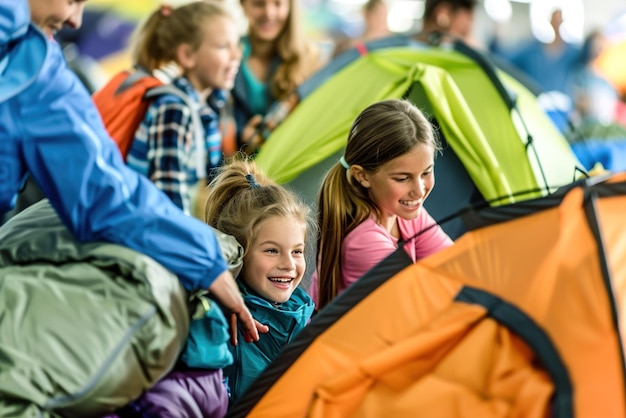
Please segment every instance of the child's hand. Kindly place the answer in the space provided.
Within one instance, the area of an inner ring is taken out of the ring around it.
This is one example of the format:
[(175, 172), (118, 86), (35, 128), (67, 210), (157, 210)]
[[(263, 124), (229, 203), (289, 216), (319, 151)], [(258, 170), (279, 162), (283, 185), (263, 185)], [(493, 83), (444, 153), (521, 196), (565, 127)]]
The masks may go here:
[(257, 331), (264, 334), (269, 332), (269, 326), (261, 323), (255, 319), (256, 320), (254, 320)]
[(262, 330), (266, 328), (253, 318), (247, 307), (231, 273), (227, 270), (220, 275), (212, 284), (209, 288), (209, 290), (229, 317), (231, 318), (230, 323), (230, 329), (231, 341), (235, 346), (237, 343), (237, 319), (243, 327), (243, 333), (247, 342), (258, 341), (259, 337), (258, 330)]
[[(232, 314), (230, 318), (229, 325), (231, 337), (231, 342), (235, 347), (238, 343), (237, 336), (237, 319), (236, 315)], [(269, 327), (261, 323), (257, 320), (253, 319), (255, 327), (256, 333), (269, 333)], [(245, 342), (249, 343), (258, 340), (259, 338), (254, 339), (252, 333), (244, 332), (244, 336)]]

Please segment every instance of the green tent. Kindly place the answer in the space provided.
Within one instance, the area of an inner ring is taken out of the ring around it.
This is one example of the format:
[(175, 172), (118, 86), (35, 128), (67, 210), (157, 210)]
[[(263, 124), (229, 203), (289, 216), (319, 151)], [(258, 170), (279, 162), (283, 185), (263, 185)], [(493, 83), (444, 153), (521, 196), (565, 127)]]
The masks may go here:
[[(448, 48), (425, 46), (402, 36), (379, 41), (345, 52), (301, 87), (301, 103), (270, 136), (257, 157), (257, 163), (278, 182), (289, 184), (301, 192), (309, 202), (313, 202), (324, 174), (340, 157), (352, 122), (361, 110), (370, 104), (383, 99), (407, 97), (422, 109), (440, 129), (445, 145), (444, 154), (436, 160), (437, 185), (426, 206), (437, 221), (451, 215), (471, 203), (489, 202), (498, 205), (541, 196), (570, 183), (580, 174), (581, 167), (565, 139), (540, 108), (533, 94), (507, 73), (497, 69), (481, 54), (458, 42)], [(456, 226), (447, 231), (454, 237), (461, 235), (464, 228)]]

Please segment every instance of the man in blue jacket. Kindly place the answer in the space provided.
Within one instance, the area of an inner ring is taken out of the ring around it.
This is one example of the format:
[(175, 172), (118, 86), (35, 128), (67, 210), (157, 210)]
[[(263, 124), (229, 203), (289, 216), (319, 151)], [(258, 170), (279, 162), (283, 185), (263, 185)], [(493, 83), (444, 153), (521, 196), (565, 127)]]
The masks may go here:
[[(246, 333), (246, 340), (258, 340), (258, 331), (221, 254), (215, 236), (207, 225), (183, 213), (149, 181), (126, 167), (115, 144), (108, 135), (90, 96), (76, 76), (68, 69), (59, 46), (52, 38), (53, 33), (64, 25), (79, 27), (82, 19), (83, 0), (0, 0), (0, 216), (13, 207), (18, 190), (29, 172), (68, 228), (82, 241), (107, 241), (131, 248), (151, 257), (176, 274), (186, 289), (209, 289), (228, 311), (237, 316)], [(29, 3), (32, 10), (32, 20), (47, 36), (32, 24)]]

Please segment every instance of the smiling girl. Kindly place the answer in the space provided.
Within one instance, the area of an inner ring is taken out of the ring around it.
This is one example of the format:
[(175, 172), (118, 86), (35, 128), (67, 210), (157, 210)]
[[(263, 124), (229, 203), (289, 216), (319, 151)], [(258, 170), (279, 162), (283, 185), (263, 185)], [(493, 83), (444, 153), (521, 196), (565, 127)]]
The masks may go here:
[(404, 247), (414, 261), (452, 245), (452, 241), (422, 206), (435, 184), (434, 169), (434, 157), (439, 148), (431, 125), (417, 107), (407, 101), (394, 99), (372, 104), (358, 116), (351, 127), (344, 156), (328, 173), (323, 182), (318, 199), (318, 224), (320, 231), (317, 253), (318, 266), (310, 292), (316, 300), (317, 310), (321, 309), (346, 288), (396, 249), (400, 240), (406, 240), (424, 231)]
[[(196, 192), (200, 186), (222, 162), (222, 138), (219, 128), (219, 114), (223, 101), (222, 91), (231, 89), (240, 64), (241, 55), (236, 21), (222, 4), (208, 0), (191, 2), (179, 7), (162, 6), (152, 14), (140, 28), (134, 39), (134, 61), (137, 66), (153, 74), (162, 81), (170, 83), (191, 99), (191, 106), (176, 94), (162, 94), (151, 102), (135, 135), (127, 160), (128, 166), (147, 177), (187, 214), (194, 214)], [(202, 127), (193, 122), (192, 112), (199, 114)]]
[(315, 45), (307, 39), (304, 32), (297, 0), (240, 0), (242, 9), (248, 23), (248, 34), (242, 38), (243, 55), (241, 71), (237, 76), (233, 93), (234, 110), (239, 144), (244, 152), (252, 154), (264, 139), (259, 135), (254, 135), (255, 130), (274, 102), (284, 100), (304, 81), (321, 66), (320, 54)]
[(237, 399), (265, 368), (308, 322), (314, 310), (313, 301), (299, 285), (305, 272), (306, 264), (304, 256), (307, 228), (311, 224), (308, 207), (298, 200), (294, 194), (270, 180), (252, 162), (234, 161), (223, 167), (209, 187), (205, 220), (211, 226), (234, 237), (244, 249), (243, 267), (236, 280), (247, 305), (256, 319), (269, 327), (269, 332), (262, 334), (259, 341), (254, 344), (240, 344), (231, 347), (235, 363), (224, 370), (231, 393), (231, 401)]

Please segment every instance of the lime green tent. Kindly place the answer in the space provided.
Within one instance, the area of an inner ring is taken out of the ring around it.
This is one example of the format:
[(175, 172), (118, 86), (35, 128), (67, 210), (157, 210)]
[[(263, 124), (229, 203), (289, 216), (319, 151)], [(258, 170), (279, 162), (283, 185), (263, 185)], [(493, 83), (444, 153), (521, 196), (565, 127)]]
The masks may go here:
[[(444, 150), (443, 161), (448, 154), (455, 162), (442, 166), (441, 157), (436, 161), (437, 191), (445, 197), (441, 203), (447, 208), (444, 215), (450, 215), (452, 210), (464, 207), (467, 201), (494, 201), (492, 205), (510, 203), (547, 194), (559, 187), (571, 183), (580, 172), (580, 165), (565, 139), (539, 107), (533, 94), (509, 75), (499, 70), (489, 70), (487, 61), (480, 63), (466, 45), (463, 50), (426, 46), (397, 37), (392, 43), (406, 45), (373, 47), (364, 55), (349, 51), (320, 71), (327, 75), (310, 80), (317, 86), (304, 85), (310, 91), (289, 116), (270, 136), (257, 157), (258, 164), (280, 183), (290, 183), (312, 202), (325, 172), (341, 155), (352, 122), (360, 111), (370, 104), (383, 99), (408, 97), (438, 124), (449, 149)], [(451, 189), (466, 195), (461, 202), (450, 201)], [(435, 218), (443, 211), (429, 209)], [(429, 199), (430, 203), (439, 199), (433, 193)]]

